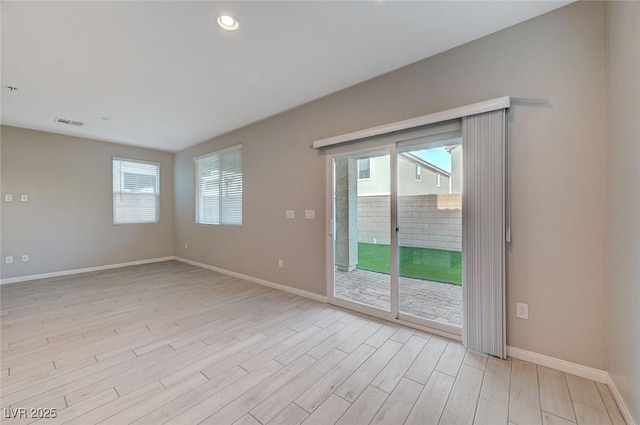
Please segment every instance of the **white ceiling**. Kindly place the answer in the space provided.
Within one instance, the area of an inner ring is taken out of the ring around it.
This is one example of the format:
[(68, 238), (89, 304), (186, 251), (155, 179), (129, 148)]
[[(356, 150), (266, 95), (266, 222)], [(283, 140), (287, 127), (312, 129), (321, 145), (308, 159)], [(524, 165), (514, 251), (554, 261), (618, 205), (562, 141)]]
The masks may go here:
[[(373, 1), (367, 2), (193, 2), (185, 1), (163, 2), (132, 1), (92, 2), (2, 2), (2, 85), (19, 87), (17, 92), (2, 88), (1, 120), (4, 124), (170, 151), (177, 151), (235, 129), (449, 49), (565, 5), (568, 1), (428, 2)], [(220, 12), (232, 13), (241, 24), (236, 32), (223, 32), (214, 21)], [(73, 127), (53, 122), (56, 117), (85, 122), (83, 127)]]

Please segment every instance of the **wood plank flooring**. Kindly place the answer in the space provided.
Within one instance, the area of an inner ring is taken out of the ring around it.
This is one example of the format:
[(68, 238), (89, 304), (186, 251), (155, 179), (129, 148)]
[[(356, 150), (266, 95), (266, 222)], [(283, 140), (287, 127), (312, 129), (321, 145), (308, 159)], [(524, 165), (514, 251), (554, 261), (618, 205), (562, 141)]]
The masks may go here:
[(468, 351), (454, 341), (177, 262), (166, 262), (6, 285), (1, 288), (1, 396), (2, 424), (203, 424), (286, 425), (431, 424), (552, 425), (556, 424), (615, 425), (625, 424), (607, 386), (515, 359), (506, 361)]

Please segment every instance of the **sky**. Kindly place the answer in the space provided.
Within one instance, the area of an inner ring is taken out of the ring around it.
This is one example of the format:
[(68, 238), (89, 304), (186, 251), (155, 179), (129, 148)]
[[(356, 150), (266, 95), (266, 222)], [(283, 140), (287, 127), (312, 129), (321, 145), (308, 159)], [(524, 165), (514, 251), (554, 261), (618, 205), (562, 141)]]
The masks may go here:
[(440, 147), (431, 149), (416, 151), (412, 151), (411, 153), (420, 158), (450, 173), (451, 173), (451, 155), (446, 151), (445, 147)]

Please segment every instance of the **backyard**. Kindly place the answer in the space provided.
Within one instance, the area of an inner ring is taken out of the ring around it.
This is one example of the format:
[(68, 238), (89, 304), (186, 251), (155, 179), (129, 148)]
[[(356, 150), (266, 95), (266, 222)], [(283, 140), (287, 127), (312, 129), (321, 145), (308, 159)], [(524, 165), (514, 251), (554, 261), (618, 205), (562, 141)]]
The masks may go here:
[[(458, 285), (462, 285), (462, 252), (426, 248), (406, 247), (401, 246), (399, 254), (399, 276), (421, 279), (431, 281), (448, 283)], [(388, 274), (390, 273), (390, 245), (362, 243), (358, 243), (358, 269)]]

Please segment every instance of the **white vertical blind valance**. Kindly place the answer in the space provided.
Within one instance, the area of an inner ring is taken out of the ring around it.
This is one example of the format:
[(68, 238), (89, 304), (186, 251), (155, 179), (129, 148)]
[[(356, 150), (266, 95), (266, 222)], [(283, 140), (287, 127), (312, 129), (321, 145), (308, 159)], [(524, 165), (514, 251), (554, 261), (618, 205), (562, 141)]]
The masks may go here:
[(506, 109), (465, 117), (462, 122), (463, 154), (464, 169), (463, 178), (463, 236), (462, 240), (463, 254), (463, 344), (468, 348), (490, 354), (502, 358), (506, 358), (505, 290), (505, 141)]
[(321, 149), (341, 144), (388, 136), (394, 133), (410, 130), (415, 130), (421, 127), (429, 126), (433, 124), (441, 124), (448, 121), (457, 120), (463, 117), (470, 116), (492, 111), (504, 109), (510, 107), (510, 96), (501, 97), (431, 114), (391, 123), (357, 131), (314, 141), (312, 146), (316, 149)]

